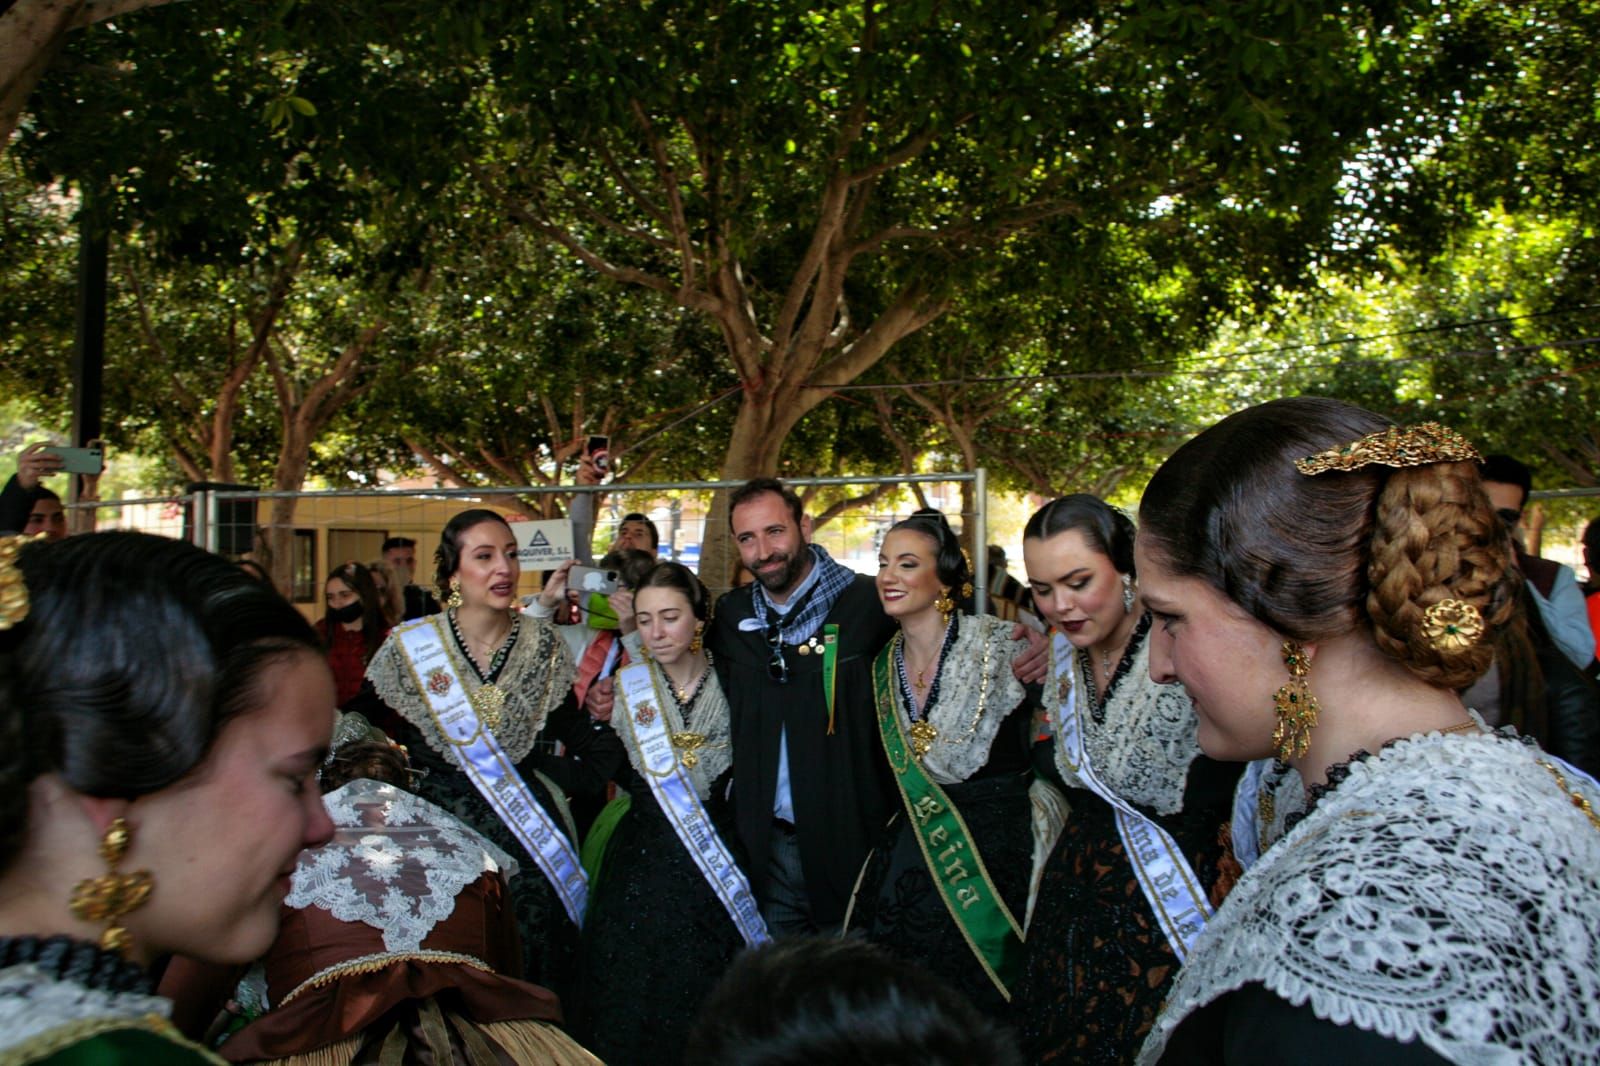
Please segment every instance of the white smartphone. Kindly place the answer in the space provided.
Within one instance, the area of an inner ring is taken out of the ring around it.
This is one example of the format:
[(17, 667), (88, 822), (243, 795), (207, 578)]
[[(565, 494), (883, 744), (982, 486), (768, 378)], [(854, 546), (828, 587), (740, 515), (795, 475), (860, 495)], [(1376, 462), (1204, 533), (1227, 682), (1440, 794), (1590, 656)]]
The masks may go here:
[(68, 447), (48, 446), (42, 451), (62, 457), (63, 462), (63, 470), (68, 473), (88, 475), (99, 475), (103, 469), (103, 447), (98, 445), (87, 447)]
[(597, 592), (608, 595), (618, 590), (619, 575), (617, 571), (587, 566), (575, 565), (567, 573), (567, 588), (582, 594)]

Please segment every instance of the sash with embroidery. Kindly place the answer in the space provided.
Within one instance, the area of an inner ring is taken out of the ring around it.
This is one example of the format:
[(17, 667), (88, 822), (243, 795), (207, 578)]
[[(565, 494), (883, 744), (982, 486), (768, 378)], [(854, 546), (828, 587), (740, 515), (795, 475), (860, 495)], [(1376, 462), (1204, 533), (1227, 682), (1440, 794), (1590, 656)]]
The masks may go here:
[(467, 689), (446, 647), (445, 616), (438, 614), (403, 625), (394, 631), (413, 678), (441, 732), (452, 747), (452, 756), (495, 813), (513, 833), (545, 875), (574, 923), (581, 924), (586, 902), (587, 882), (575, 848), (554, 820), (542, 808), (491, 731), (484, 726), (468, 697)]
[(873, 662), (873, 684), (880, 735), (914, 833), (928, 869), (951, 916), (978, 961), (1007, 1002), (1011, 997), (1010, 988), (1021, 975), (1023, 960), (1022, 930), (999, 894), (962, 817), (943, 790), (926, 774), (919, 760), (912, 755), (898, 709), (892, 649), (884, 649)]
[(669, 730), (655, 668), (650, 662), (637, 662), (615, 674), (622, 702), (612, 723), (628, 730), (640, 755), (645, 778), (658, 805), (747, 944), (755, 947), (771, 941), (748, 880), (717, 832), (688, 775), (683, 770)]
[(1056, 754), (1070, 775), (1065, 775), (1070, 784), (1074, 779), (1107, 802), (1113, 809), (1120, 836), (1138, 882), (1162, 930), (1180, 962), (1184, 961), (1212, 912), (1204, 890), (1177, 843), (1164, 829), (1117, 795), (1098, 778), (1090, 762), (1077, 705), (1077, 685), (1071, 682), (1076, 654), (1069, 641), (1059, 632), (1052, 634), (1052, 675), (1057, 681), (1060, 704)]

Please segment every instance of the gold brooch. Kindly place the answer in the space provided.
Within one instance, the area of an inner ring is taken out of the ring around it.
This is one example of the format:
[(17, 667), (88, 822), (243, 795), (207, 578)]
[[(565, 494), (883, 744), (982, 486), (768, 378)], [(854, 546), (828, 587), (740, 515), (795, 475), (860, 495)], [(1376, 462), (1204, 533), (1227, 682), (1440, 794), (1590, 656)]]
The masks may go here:
[(23, 574), (15, 564), (22, 547), (35, 540), (42, 539), (43, 534), (29, 536), (16, 535), (0, 537), (0, 632), (7, 631), (26, 618), (30, 609), (30, 598)]
[(698, 749), (705, 745), (707, 739), (703, 734), (687, 731), (670, 734), (670, 740), (674, 748), (680, 752), (680, 761), (685, 768), (693, 769), (699, 762)]
[(928, 753), (938, 736), (938, 730), (932, 723), (924, 719), (913, 722), (910, 727), (913, 754), (919, 761)]
[(1450, 462), (1482, 459), (1477, 449), (1462, 435), (1436, 422), (1427, 422), (1416, 426), (1394, 427), (1365, 436), (1354, 442), (1294, 461), (1297, 470), (1304, 475), (1315, 475), (1332, 470), (1349, 471), (1376, 464), (1397, 468), (1425, 465), (1438, 462)]
[(1480, 611), (1472, 604), (1454, 599), (1444, 599), (1432, 605), (1425, 611), (1421, 631), (1435, 649), (1444, 652), (1461, 650), (1477, 642), (1483, 635), (1485, 629)]
[(486, 683), (470, 694), (469, 700), (477, 713), (481, 722), (493, 733), (498, 734), (503, 721), (502, 709), (506, 701), (506, 692), (495, 684)]

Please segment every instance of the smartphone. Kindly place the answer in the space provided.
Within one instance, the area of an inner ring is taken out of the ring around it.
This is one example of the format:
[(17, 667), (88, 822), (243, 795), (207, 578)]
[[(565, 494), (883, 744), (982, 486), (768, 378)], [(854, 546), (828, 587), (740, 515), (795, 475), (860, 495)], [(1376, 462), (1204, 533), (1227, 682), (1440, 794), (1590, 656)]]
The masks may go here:
[(596, 592), (606, 595), (616, 592), (620, 584), (618, 571), (586, 566), (573, 566), (567, 573), (567, 588), (583, 595)]
[(609, 438), (605, 435), (592, 435), (588, 438), (586, 452), (593, 460), (597, 469), (603, 473), (609, 471)]
[(87, 475), (99, 475), (103, 469), (103, 447), (97, 445), (83, 448), (49, 446), (41, 450), (62, 457), (64, 472)]

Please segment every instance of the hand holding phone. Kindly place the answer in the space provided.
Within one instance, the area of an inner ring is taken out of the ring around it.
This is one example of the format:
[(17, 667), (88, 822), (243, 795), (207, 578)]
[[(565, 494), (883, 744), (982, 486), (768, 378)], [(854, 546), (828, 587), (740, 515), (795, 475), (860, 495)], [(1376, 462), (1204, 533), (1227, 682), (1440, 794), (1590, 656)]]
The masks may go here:
[(609, 438), (605, 435), (590, 435), (585, 450), (586, 454), (592, 459), (596, 468), (603, 474), (609, 472), (610, 468), (609, 451)]

